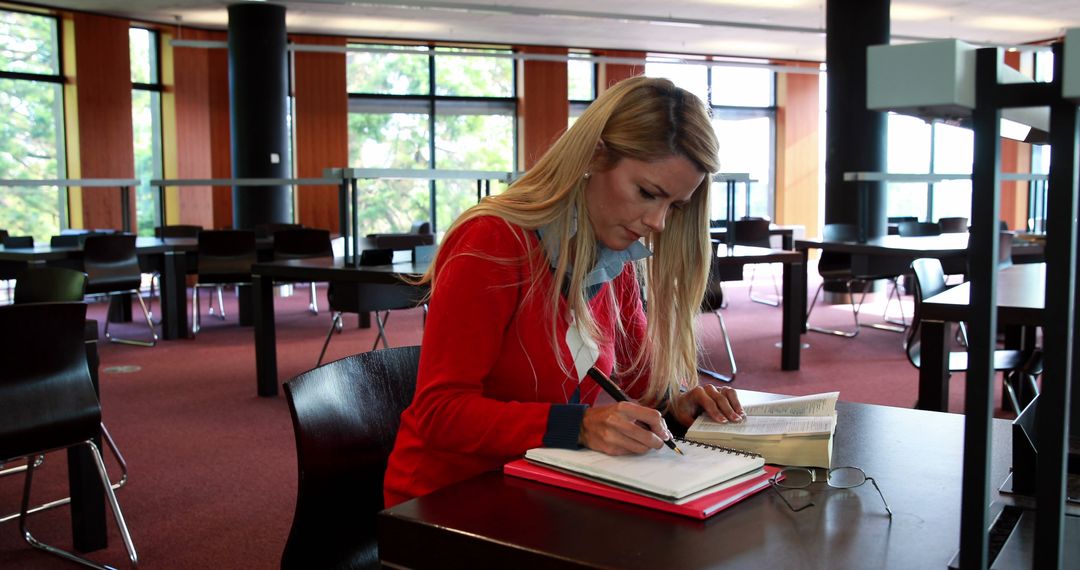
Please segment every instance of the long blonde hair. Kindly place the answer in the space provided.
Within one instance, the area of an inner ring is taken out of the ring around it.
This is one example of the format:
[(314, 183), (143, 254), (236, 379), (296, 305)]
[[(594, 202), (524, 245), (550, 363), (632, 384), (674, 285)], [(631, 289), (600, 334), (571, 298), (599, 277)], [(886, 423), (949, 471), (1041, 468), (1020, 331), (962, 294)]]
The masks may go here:
[[(551, 334), (553, 346), (561, 354), (556, 324), (567, 317), (556, 313), (565, 290), (567, 306), (586, 333), (598, 339), (600, 332), (589, 311), (583, 281), (597, 259), (597, 244), (583, 198), (586, 171), (612, 169), (623, 157), (648, 162), (675, 156), (684, 157), (706, 174), (718, 171), (718, 144), (710, 122), (708, 110), (696, 96), (661, 78), (634, 77), (620, 82), (597, 98), (566, 133), (562, 135), (535, 165), (503, 193), (489, 197), (462, 213), (446, 232), (448, 237), (467, 221), (480, 216), (495, 216), (529, 231), (544, 227), (544, 240), (558, 244), (558, 259), (551, 288), (543, 291), (553, 315)], [(646, 244), (655, 254), (644, 262), (644, 272), (639, 272), (647, 302), (648, 323), (646, 340), (629, 363), (616, 363), (618, 373), (648, 367), (650, 373), (645, 399), (655, 404), (677, 395), (681, 386), (692, 387), (697, 384), (697, 339), (694, 323), (706, 286), (711, 250), (708, 236), (709, 176), (705, 176), (685, 208), (672, 209), (664, 231), (646, 237)], [(435, 271), (438, 258), (419, 282), (437, 286)], [(533, 285), (539, 282), (541, 272), (534, 272)], [(616, 333), (625, 336), (617, 318)]]

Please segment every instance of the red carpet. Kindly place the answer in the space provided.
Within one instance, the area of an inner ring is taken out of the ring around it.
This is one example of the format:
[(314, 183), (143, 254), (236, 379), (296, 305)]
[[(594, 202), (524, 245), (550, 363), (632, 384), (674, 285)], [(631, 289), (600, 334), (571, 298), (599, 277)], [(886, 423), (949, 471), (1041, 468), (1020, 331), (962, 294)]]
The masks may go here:
[[(130, 465), (131, 481), (117, 493), (144, 568), (276, 568), (291, 523), (295, 497), (296, 466), (292, 427), (284, 397), (266, 399), (255, 396), (253, 331), (237, 325), (235, 296), (227, 295), (228, 321), (204, 316), (203, 329), (196, 339), (162, 342), (152, 349), (102, 343), (101, 348), (101, 385), (104, 419)], [(917, 372), (903, 357), (900, 334), (865, 328), (855, 340), (812, 333), (802, 338), (812, 346), (802, 352), (802, 371), (782, 372), (779, 368), (780, 309), (750, 302), (743, 282), (724, 285), (730, 303), (724, 313), (740, 369), (735, 387), (792, 394), (839, 390), (842, 400), (911, 407), (916, 399)], [(302, 291), (277, 303), (279, 372), (283, 380), (314, 366), (331, 317), (325, 310), (316, 317), (306, 312), (307, 296)], [(0, 524), (0, 568), (73, 568), (70, 564), (32, 549), (19, 538), (17, 520)], [(66, 456), (52, 452), (35, 476), (35, 503), (66, 495)], [(69, 510), (63, 507), (30, 518), (30, 528), (40, 540), (70, 547)], [(347, 315), (345, 331), (331, 340), (327, 361), (372, 348), (373, 331), (356, 329), (356, 317)], [(392, 313), (387, 331), (392, 346), (420, 343), (421, 315), (419, 309)], [(702, 340), (715, 368), (726, 369), (715, 317), (704, 314)], [(0, 478), (0, 516), (17, 510), (22, 489), (22, 475)], [(109, 516), (110, 548), (89, 554), (91, 558), (115, 566), (126, 567), (122, 542)], [(846, 306), (818, 306), (812, 318), (816, 324), (850, 326), (851, 312)], [(952, 383), (951, 410), (962, 410), (963, 375), (955, 375)], [(133, 336), (146, 334), (137, 322), (120, 325), (116, 333)], [(881, 310), (865, 309), (864, 320), (878, 320)], [(92, 305), (91, 314), (100, 320), (105, 305)], [(757, 279), (767, 287), (766, 276), (759, 269)]]

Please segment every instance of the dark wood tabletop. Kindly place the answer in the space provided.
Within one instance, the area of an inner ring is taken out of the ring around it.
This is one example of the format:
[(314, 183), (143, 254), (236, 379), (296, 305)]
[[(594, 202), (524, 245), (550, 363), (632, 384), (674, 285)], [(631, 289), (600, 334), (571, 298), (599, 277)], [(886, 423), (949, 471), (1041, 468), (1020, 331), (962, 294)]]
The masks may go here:
[[(384, 563), (402, 567), (431, 568), (453, 566), (517, 567), (694, 568), (944, 568), (958, 550), (962, 484), (963, 416), (871, 405), (839, 402), (833, 466), (858, 466), (876, 480), (895, 514), (890, 521), (871, 483), (847, 491), (813, 485), (809, 497), (816, 505), (794, 513), (769, 489), (702, 522), (492, 472), (391, 508), (379, 515), (380, 555)], [(1008, 474), (1011, 437), (1008, 421), (993, 420), (992, 483), (995, 488)], [(739, 392), (746, 402), (753, 401), (748, 392)]]

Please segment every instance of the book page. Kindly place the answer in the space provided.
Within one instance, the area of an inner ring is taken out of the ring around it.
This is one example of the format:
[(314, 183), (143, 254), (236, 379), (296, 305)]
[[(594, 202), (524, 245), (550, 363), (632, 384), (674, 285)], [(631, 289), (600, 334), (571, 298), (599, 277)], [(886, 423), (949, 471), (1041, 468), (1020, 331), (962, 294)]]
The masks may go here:
[(670, 499), (677, 499), (761, 467), (764, 463), (763, 459), (680, 442), (679, 446), (685, 455), (680, 455), (665, 447), (639, 455), (613, 456), (587, 449), (574, 450), (550, 448), (538, 448), (527, 450), (526, 459)]
[(835, 410), (839, 392), (831, 392), (783, 399), (751, 405), (743, 406), (744, 412), (749, 416), (832, 416)]
[(774, 436), (795, 435), (802, 436), (819, 434), (824, 436), (831, 433), (835, 424), (835, 415), (823, 416), (761, 416), (749, 415), (743, 423), (717, 423), (703, 415), (698, 417), (687, 433), (687, 437), (694, 439), (708, 439), (710, 434), (721, 434), (725, 436)]

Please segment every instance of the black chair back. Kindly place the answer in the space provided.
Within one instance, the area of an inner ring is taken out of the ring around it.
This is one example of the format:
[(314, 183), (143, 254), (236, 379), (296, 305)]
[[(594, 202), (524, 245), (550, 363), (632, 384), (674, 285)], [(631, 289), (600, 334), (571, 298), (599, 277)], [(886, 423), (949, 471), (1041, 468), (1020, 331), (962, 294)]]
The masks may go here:
[(299, 229), (303, 227), (301, 224), (295, 223), (264, 223), (255, 226), (254, 231), (257, 238), (271, 237), (279, 231), (295, 229)]
[(414, 221), (411, 227), (410, 233), (417, 234), (431, 234), (431, 225), (429, 221), (423, 220), (425, 221)]
[(717, 254), (719, 240), (711, 240), (711, 247), (712, 255), (710, 263), (709, 277), (701, 306), (701, 312), (712, 312), (720, 309), (723, 304), (724, 300), (722, 285), (721, 265), (718, 263)]
[(273, 234), (273, 250), (275, 259), (294, 259), (318, 257), (333, 257), (331, 242), (329, 230), (309, 228), (292, 229), (280, 230)]
[(176, 225), (157, 226), (154, 230), (154, 236), (158, 238), (196, 238), (203, 228), (198, 225), (182, 225), (178, 224)]
[(763, 247), (767, 248), (771, 247), (770, 238), (770, 221), (762, 218), (745, 218), (734, 221), (734, 244), (741, 245)]
[(136, 252), (136, 236), (128, 234), (96, 234), (87, 236), (83, 248), (83, 264), (87, 279), (86, 293), (91, 294), (133, 290), (137, 290), (141, 284), (141, 272)]
[(34, 241), (33, 236), (13, 236), (9, 235), (4, 237), (2, 243), (5, 248), (30, 248), (34, 247)]
[(244, 283), (251, 281), (251, 265), (257, 261), (255, 232), (248, 230), (204, 230), (198, 234), (198, 282), (203, 283)]
[(17, 275), (14, 293), (14, 304), (36, 303), (81, 302), (84, 298), (87, 280), (87, 275), (80, 271), (62, 267), (43, 266), (27, 268)]
[(400, 422), (400, 415), (413, 399), (419, 362), (420, 346), (409, 346), (361, 353), (318, 367), (285, 383), (285, 396), (291, 412), (297, 448), (298, 484), (296, 508), (293, 523), (281, 560), (282, 568), (375, 568), (379, 566), (376, 536), (376, 515), (383, 507), (383, 478)]
[(898, 234), (901, 236), (913, 237), (914, 236), (934, 236), (942, 234), (941, 229), (938, 223), (930, 222), (906, 221), (900, 223), (898, 227)]
[(331, 310), (346, 313), (382, 312), (390, 310), (409, 309), (422, 304), (427, 294), (428, 288), (406, 284), (364, 283), (331, 281), (327, 290), (327, 298)]
[(946, 290), (945, 274), (940, 261), (935, 258), (918, 258), (911, 263), (911, 268), (914, 275), (914, 309), (912, 321), (906, 333), (905, 342), (905, 352), (909, 360), (915, 367), (919, 367), (921, 360), (920, 356), (921, 350), (920, 342), (921, 326), (921, 306), (923, 301)]
[(938, 223), (941, 233), (964, 233), (968, 232), (968, 217), (945, 217), (939, 219)]
[[(823, 250), (818, 261), (818, 273), (824, 278), (845, 278), (850, 276), (852, 263), (851, 254)], [(826, 241), (856, 241), (858, 237), (857, 225), (852, 224), (833, 223), (824, 225), (822, 238)]]
[(100, 432), (101, 411), (90, 377), (84, 344), (84, 327), (86, 308), (85, 303), (42, 303), (38, 304), (16, 304), (0, 307), (0, 363), (0, 419), (0, 461), (68, 446), (97, 436)]

